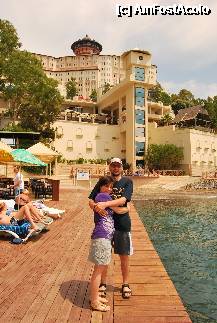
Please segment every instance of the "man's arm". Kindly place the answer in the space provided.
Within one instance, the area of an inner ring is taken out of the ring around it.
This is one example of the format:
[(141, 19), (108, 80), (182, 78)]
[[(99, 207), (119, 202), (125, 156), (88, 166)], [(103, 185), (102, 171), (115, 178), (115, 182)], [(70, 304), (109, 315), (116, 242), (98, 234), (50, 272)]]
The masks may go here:
[(116, 214), (120, 215), (125, 214), (130, 211), (129, 202), (127, 207), (111, 207), (111, 208)]
[(93, 201), (95, 200), (89, 199), (89, 207), (93, 210), (95, 205), (97, 204)]

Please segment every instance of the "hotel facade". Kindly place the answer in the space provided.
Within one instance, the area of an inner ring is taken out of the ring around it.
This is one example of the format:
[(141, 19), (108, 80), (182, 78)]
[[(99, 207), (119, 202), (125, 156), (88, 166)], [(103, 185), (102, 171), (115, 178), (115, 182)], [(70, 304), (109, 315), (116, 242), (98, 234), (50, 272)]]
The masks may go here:
[[(47, 55), (35, 54), (41, 61), (44, 70), (48, 77), (54, 78), (58, 81), (60, 92), (65, 98), (61, 113), (54, 125), (56, 129), (56, 136), (53, 146), (66, 160), (75, 160), (82, 158), (86, 160), (101, 159), (106, 160), (115, 156), (126, 160), (134, 171), (138, 165), (144, 164), (144, 156), (149, 144), (162, 144), (171, 143), (183, 148), (184, 156), (180, 166), (188, 174), (201, 175), (202, 171), (208, 171), (217, 168), (217, 138), (215, 134), (194, 129), (180, 129), (175, 126), (157, 127), (156, 123), (166, 114), (172, 114), (171, 106), (165, 106), (160, 102), (151, 102), (148, 91), (157, 84), (157, 67), (152, 62), (151, 52), (136, 49), (130, 50), (120, 56), (114, 55), (101, 55), (102, 45), (87, 36), (71, 44), (74, 55), (55, 58)], [(66, 83), (73, 77), (77, 84), (78, 95), (71, 100), (66, 100)], [(91, 100), (90, 95), (93, 90), (97, 90), (97, 103)], [(102, 90), (107, 82), (112, 87), (104, 95)], [(0, 119), (1, 128), (8, 122), (4, 119)]]
[[(148, 102), (148, 92), (152, 87), (156, 85), (157, 67), (152, 64), (151, 55), (148, 51), (144, 51), (136, 49), (125, 52), (121, 56), (111, 55), (100, 55), (102, 47), (99, 43), (86, 37), (73, 43), (71, 47), (74, 52), (75, 56), (71, 56), (56, 58), (48, 56), (38, 55), (42, 62), (45, 71), (48, 77), (52, 77), (58, 80), (60, 89), (62, 94), (66, 95), (65, 85), (71, 78), (75, 78), (78, 88), (78, 97), (71, 101), (65, 104), (66, 112), (63, 111), (61, 120), (58, 120), (54, 125), (57, 129), (57, 134), (62, 136), (60, 139), (56, 139), (54, 144), (56, 149), (68, 160), (74, 160), (79, 158), (90, 159), (106, 159), (116, 156), (123, 158), (135, 169), (138, 164), (144, 164), (144, 154), (148, 146), (148, 122), (158, 120), (167, 112), (171, 112), (171, 107), (165, 107), (160, 103)], [(90, 95), (93, 90), (97, 90), (98, 96), (97, 103), (95, 104), (89, 100)], [(108, 83), (111, 85), (111, 89), (106, 93), (102, 95), (103, 86)], [(106, 116), (102, 122), (96, 117), (91, 119), (91, 114), (100, 117)], [(76, 112), (80, 114), (76, 118)]]

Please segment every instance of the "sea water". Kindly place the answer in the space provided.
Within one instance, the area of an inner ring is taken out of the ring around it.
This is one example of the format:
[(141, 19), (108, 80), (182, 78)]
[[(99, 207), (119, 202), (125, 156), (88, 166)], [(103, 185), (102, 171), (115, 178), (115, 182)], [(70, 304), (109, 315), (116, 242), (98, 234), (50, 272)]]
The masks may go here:
[(217, 322), (217, 200), (216, 196), (208, 197), (197, 197), (195, 198), (176, 199), (172, 198), (136, 200), (135, 205), (140, 216), (158, 253), (184, 304), (193, 322), (202, 323), (210, 323)]

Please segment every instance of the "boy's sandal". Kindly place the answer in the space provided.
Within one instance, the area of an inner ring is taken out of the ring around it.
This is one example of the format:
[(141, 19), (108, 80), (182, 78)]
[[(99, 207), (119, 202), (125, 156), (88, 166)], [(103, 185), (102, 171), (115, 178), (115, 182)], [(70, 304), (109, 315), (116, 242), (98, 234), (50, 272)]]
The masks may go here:
[(107, 288), (106, 284), (101, 283), (99, 287), (99, 296), (102, 297), (106, 297), (106, 288)]
[(106, 312), (110, 310), (110, 306), (109, 306), (105, 304), (100, 302), (95, 302), (97, 303), (91, 303), (91, 309), (97, 311)]
[[(121, 291), (122, 295), (123, 298), (125, 299), (129, 299), (132, 294), (132, 290), (130, 289), (129, 284), (123, 284), (122, 287)], [(129, 290), (124, 289), (126, 288)]]
[(105, 297), (99, 296), (98, 300), (100, 300), (98, 301), (104, 304), (108, 303), (108, 301)]

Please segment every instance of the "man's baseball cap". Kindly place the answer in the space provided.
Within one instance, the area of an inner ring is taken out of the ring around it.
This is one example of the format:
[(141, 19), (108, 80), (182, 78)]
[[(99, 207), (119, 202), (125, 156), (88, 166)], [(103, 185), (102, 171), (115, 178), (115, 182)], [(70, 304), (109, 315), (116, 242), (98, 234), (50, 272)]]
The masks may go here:
[(113, 158), (110, 160), (110, 164), (115, 163), (119, 163), (122, 167), (123, 164), (120, 158)]

